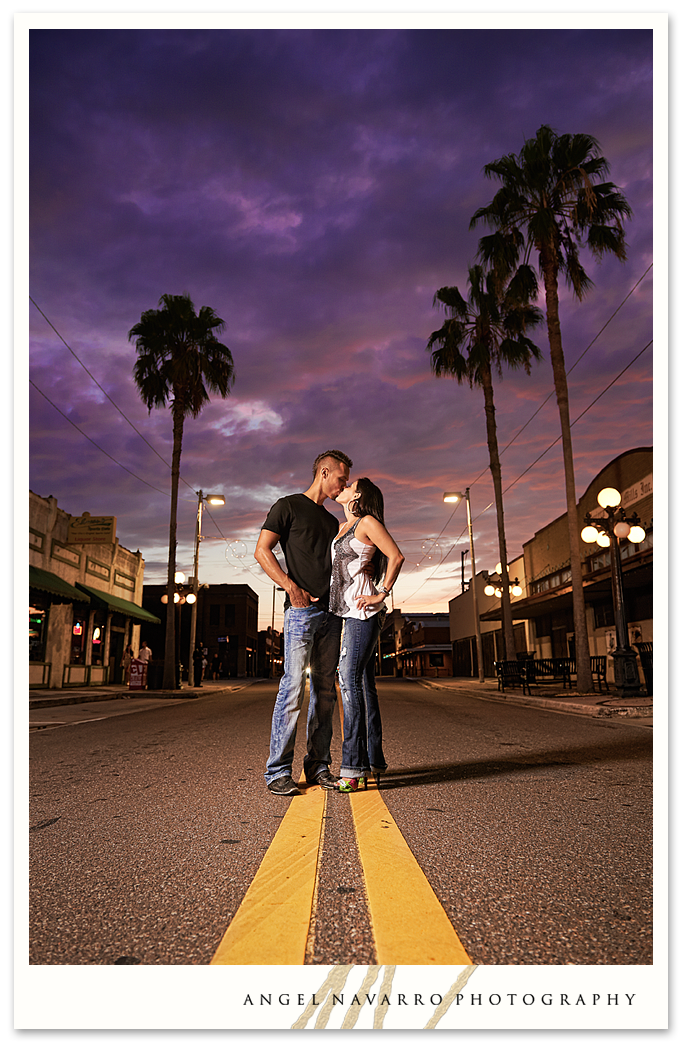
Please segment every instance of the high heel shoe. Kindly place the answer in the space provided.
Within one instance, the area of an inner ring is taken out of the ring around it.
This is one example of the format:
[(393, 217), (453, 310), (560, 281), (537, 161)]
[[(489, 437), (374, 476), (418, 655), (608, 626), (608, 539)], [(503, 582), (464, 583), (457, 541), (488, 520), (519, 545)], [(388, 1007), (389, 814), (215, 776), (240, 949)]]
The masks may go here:
[(337, 791), (344, 793), (351, 793), (360, 790), (367, 790), (367, 778), (364, 774), (356, 778), (348, 778), (344, 777), (340, 779), (337, 785), (335, 785)]

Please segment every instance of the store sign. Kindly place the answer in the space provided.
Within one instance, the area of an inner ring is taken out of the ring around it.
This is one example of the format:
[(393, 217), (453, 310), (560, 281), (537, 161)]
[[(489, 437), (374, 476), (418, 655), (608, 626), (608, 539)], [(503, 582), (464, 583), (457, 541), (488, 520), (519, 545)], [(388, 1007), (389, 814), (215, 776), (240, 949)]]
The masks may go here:
[(147, 673), (148, 665), (146, 661), (141, 661), (134, 658), (131, 662), (129, 672), (129, 689), (134, 690), (142, 690), (146, 688), (147, 682)]
[(68, 527), (68, 543), (88, 543), (111, 544), (115, 543), (116, 531), (116, 517), (110, 516), (92, 516), (86, 511), (81, 517), (71, 517)]
[(648, 476), (627, 489), (622, 494), (621, 505), (625, 508), (632, 505), (653, 494), (653, 474), (649, 474)]

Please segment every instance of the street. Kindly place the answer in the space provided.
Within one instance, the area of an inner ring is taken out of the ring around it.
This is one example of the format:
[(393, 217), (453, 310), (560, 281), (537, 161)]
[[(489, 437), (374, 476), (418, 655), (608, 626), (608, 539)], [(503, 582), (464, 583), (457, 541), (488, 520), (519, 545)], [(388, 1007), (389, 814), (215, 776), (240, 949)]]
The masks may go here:
[[(388, 958), (409, 926), (407, 948), (442, 963), (448, 950), (484, 965), (647, 964), (652, 963), (652, 729), (625, 719), (587, 717), (484, 700), (449, 690), (427, 689), (413, 681), (379, 679), (387, 769), (380, 788), (349, 797), (313, 789), (294, 801), (269, 794), (263, 776), (276, 683), (261, 682), (236, 691), (211, 692), (198, 700), (109, 717), (105, 702), (95, 719), (36, 730), (30, 736), (31, 963), (39, 965), (201, 965), (253, 961), (252, 951), (282, 951), (283, 925), (255, 879), (263, 861), (264, 885), (292, 882), (291, 850), (271, 868), (297, 817), (315, 830), (294, 833), (305, 843), (306, 866), (295, 877), (307, 903), (305, 964), (370, 964), (411, 960)], [(407, 892), (432, 916), (418, 932)], [(301, 772), (306, 702), (299, 726), (294, 775)], [(333, 772), (339, 772), (340, 736), (338, 710), (334, 717)], [(377, 842), (396, 840), (398, 853), (384, 854)], [(233, 932), (243, 917), (242, 936)]]

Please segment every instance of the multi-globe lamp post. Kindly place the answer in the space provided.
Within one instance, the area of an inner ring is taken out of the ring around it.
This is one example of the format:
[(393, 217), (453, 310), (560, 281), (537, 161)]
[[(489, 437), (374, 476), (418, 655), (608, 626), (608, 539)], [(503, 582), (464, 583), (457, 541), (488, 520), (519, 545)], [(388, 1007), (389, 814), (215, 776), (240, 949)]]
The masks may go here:
[(586, 525), (581, 534), (584, 543), (595, 543), (605, 549), (610, 548), (611, 583), (615, 624), (616, 648), (612, 653), (615, 687), (621, 697), (640, 695), (641, 690), (636, 654), (629, 642), (620, 550), (620, 541), (625, 539), (632, 543), (641, 543), (647, 536), (636, 513), (627, 515), (621, 504), (621, 494), (616, 488), (605, 488), (598, 493), (597, 500), (606, 515), (598, 517), (586, 514), (585, 519)]
[[(173, 597), (178, 612), (175, 642), (176, 682), (179, 688), (180, 683), (179, 679), (180, 673), (180, 645), (181, 623), (181, 613), (183, 605), (187, 604), (192, 606), (193, 612), (196, 611), (196, 605), (197, 597), (194, 591), (186, 590), (184, 586), (186, 578), (185, 573), (179, 571), (175, 573), (174, 580), (176, 588)], [(166, 605), (168, 604), (168, 594), (164, 593), (161, 597), (161, 602)]]

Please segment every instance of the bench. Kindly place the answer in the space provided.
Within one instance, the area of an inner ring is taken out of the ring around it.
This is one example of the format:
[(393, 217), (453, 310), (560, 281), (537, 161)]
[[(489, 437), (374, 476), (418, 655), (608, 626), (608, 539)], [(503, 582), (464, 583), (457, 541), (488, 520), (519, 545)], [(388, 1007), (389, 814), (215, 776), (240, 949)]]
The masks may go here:
[(528, 684), (560, 683), (564, 688), (568, 688), (571, 682), (571, 676), (576, 673), (575, 661), (568, 657), (558, 657), (556, 658), (534, 658), (526, 662), (527, 680)]
[(506, 685), (511, 685), (517, 683), (521, 683), (524, 695), (528, 687), (528, 682), (525, 663), (518, 660), (503, 660), (494, 662), (495, 670), (498, 682), (498, 690), (504, 692)]
[[(510, 660), (496, 661), (494, 665), (498, 681), (498, 690), (505, 691), (506, 686), (521, 683), (523, 693), (531, 695), (531, 685), (558, 683), (564, 688), (569, 688), (576, 675), (576, 660), (570, 657), (559, 657), (557, 658), (534, 658), (527, 660)], [(591, 656), (590, 661), (592, 678), (595, 678), (599, 693), (603, 691), (603, 686), (609, 692), (609, 687), (606, 677), (607, 658), (603, 656)]]
[(641, 642), (635, 644), (635, 648), (637, 649), (645, 679), (645, 686), (648, 694), (653, 695), (653, 642)]

